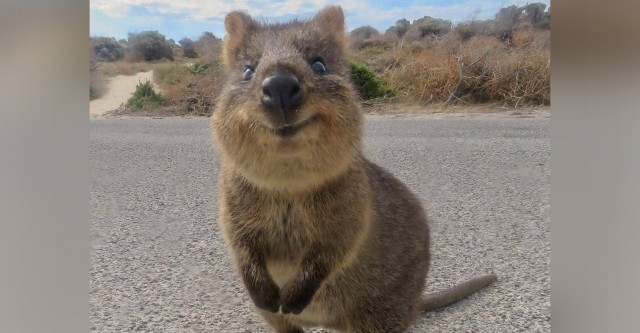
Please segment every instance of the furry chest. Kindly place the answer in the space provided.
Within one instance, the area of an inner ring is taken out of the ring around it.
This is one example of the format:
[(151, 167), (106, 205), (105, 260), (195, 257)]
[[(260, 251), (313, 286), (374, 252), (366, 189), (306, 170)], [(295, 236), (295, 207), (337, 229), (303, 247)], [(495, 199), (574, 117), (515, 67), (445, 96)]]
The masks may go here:
[(260, 243), (264, 245), (265, 257), (270, 258), (276, 261), (289, 262), (295, 262), (304, 252), (311, 240), (309, 236), (309, 232), (308, 227), (303, 220), (294, 214), (290, 208), (285, 213), (272, 216), (264, 215), (262, 226), (260, 233), (261, 242)]

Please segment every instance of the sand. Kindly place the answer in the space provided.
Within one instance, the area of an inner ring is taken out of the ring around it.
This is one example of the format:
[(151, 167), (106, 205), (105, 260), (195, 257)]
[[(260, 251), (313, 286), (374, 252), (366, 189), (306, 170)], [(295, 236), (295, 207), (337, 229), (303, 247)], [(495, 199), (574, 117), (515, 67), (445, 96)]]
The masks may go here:
[[(137, 84), (146, 80), (152, 81), (153, 70), (146, 72), (142, 72), (132, 75), (119, 75), (112, 78), (107, 84), (107, 91), (102, 97), (90, 101), (90, 115), (93, 117), (100, 117), (104, 115), (108, 112), (116, 109), (130, 98), (135, 89)], [(159, 91), (158, 87), (154, 83), (154, 88)]]

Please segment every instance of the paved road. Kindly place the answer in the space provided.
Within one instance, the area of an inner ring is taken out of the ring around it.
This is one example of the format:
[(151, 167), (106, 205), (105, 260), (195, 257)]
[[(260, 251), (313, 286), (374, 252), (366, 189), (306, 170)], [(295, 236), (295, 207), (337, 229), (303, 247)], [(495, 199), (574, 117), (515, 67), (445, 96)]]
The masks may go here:
[[(90, 125), (91, 205), (90, 228), (91, 262), (90, 273), (90, 331), (95, 332), (270, 332), (257, 316), (235, 273), (217, 224), (215, 179), (217, 160), (211, 146), (207, 119), (164, 119), (137, 118), (133, 119), (92, 119)], [(529, 116), (500, 114), (455, 116), (367, 117), (365, 148), (367, 156), (393, 172), (422, 199), (432, 218), (434, 262), (428, 280), (429, 290), (436, 290), (481, 273), (493, 271), (500, 275), (498, 283), (453, 306), (423, 315), (410, 332), (550, 332), (550, 114), (542, 112)]]

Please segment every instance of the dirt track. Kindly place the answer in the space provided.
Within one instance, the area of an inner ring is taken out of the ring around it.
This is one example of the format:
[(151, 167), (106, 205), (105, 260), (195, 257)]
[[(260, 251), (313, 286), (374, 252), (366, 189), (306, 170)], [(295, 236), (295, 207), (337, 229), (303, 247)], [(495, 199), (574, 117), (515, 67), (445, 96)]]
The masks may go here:
[[(98, 117), (103, 115), (107, 112), (117, 109), (119, 106), (127, 101), (135, 90), (137, 84), (146, 80), (152, 81), (153, 70), (146, 72), (141, 72), (130, 76), (124, 75), (119, 75), (109, 80), (106, 93), (100, 98), (90, 101), (90, 113), (91, 117)], [(153, 87), (157, 89), (157, 86)]]

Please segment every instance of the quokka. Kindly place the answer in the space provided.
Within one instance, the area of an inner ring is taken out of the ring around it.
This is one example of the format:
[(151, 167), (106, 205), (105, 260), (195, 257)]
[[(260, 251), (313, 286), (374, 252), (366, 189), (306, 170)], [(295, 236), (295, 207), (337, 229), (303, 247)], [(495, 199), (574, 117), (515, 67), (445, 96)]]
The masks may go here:
[(496, 280), (493, 274), (478, 277), (447, 290), (424, 296), (425, 282), (430, 260), (430, 237), (427, 217), (420, 203), (408, 188), (387, 171), (366, 159), (361, 152), (363, 117), (345, 58), (346, 41), (344, 17), (341, 7), (327, 7), (308, 20), (277, 24), (260, 23), (243, 12), (231, 12), (225, 17), (226, 38), (224, 42), (223, 59), (226, 70), (226, 81), (211, 120), (214, 140), (220, 156), (219, 201), (222, 230), (247, 290), (260, 313), (277, 333), (302, 333), (304, 327), (323, 327), (349, 333), (384, 333), (405, 332), (420, 313), (455, 302)]

